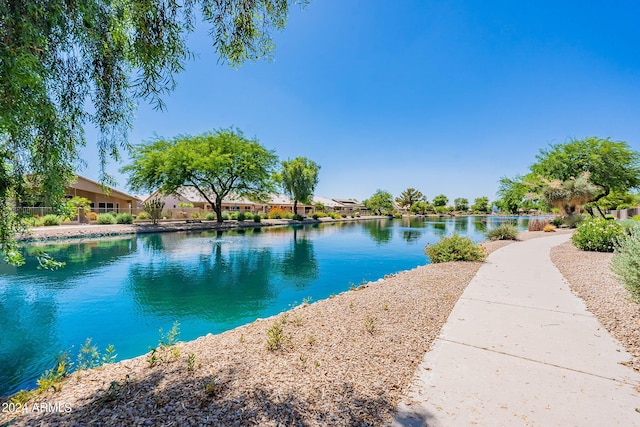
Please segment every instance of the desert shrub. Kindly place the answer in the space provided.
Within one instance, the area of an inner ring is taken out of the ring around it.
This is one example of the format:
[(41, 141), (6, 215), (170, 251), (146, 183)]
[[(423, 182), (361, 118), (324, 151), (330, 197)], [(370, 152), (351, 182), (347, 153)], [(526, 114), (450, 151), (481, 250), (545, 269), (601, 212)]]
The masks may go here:
[(556, 227), (560, 227), (564, 222), (564, 218), (560, 216), (557, 216), (551, 220), (550, 223)]
[(261, 221), (261, 216), (259, 214), (255, 214), (254, 216), (253, 214), (253, 221), (256, 223), (260, 223)]
[(240, 221), (244, 221), (246, 218), (246, 214), (243, 212), (239, 212), (236, 217), (237, 220)]
[(555, 232), (556, 228), (556, 226), (552, 224), (548, 224), (548, 225), (544, 227), (543, 231), (546, 232)]
[(96, 221), (97, 219), (98, 214), (95, 212), (90, 212), (87, 214), (87, 218), (91, 221)]
[(56, 215), (50, 214), (44, 216), (41, 221), (42, 225), (47, 226), (56, 226), (60, 225), (61, 221), (61, 218)]
[(640, 222), (637, 221), (632, 219), (626, 219), (624, 220), (619, 220), (618, 223), (621, 227), (624, 234), (630, 234), (631, 230), (632, 229), (636, 227), (640, 226)]
[(487, 233), (487, 238), (490, 240), (517, 240), (518, 231), (517, 226), (510, 223), (502, 223), (497, 227), (493, 229)]
[(550, 224), (550, 220), (548, 219), (533, 218), (529, 220), (528, 227), (528, 231), (542, 231), (546, 225)]
[(278, 208), (274, 208), (269, 211), (268, 218), (273, 219), (280, 219), (285, 217), (287, 213), (287, 212), (282, 209)]
[(572, 237), (573, 244), (578, 248), (585, 251), (613, 252), (616, 240), (623, 234), (621, 226), (617, 222), (600, 218), (591, 218), (584, 221), (578, 226), (577, 230)]
[(314, 213), (313, 215), (312, 213), (312, 217), (314, 220), (318, 220), (320, 217), (320, 215), (318, 213)]
[(98, 224), (116, 224), (116, 218), (112, 215), (108, 213), (104, 213), (106, 214), (100, 214), (97, 216), (97, 220)]
[(223, 220), (227, 220), (231, 219), (231, 217), (228, 212), (223, 212), (222, 214), (222, 218)]
[(461, 236), (454, 234), (454, 236), (442, 238), (438, 243), (430, 244), (425, 247), (425, 252), (431, 259), (431, 263), (437, 263), (455, 261), (481, 261), (487, 256), (483, 248), (473, 243), (470, 238)]
[(200, 212), (192, 212), (190, 216), (193, 219), (200, 219), (201, 217), (201, 216)]
[(205, 215), (205, 219), (210, 221), (215, 220), (216, 220), (216, 214), (212, 212), (210, 212)]
[(311, 216), (315, 219), (326, 217), (328, 215), (323, 211), (317, 211)]
[(121, 213), (116, 216), (116, 222), (119, 224), (132, 224), (133, 222), (133, 218), (131, 214), (127, 213)]
[(290, 212), (287, 212), (284, 216), (285, 219), (292, 219), (294, 218), (294, 214)]
[(140, 212), (137, 216), (136, 219), (141, 220), (146, 220), (151, 218), (150, 214), (148, 212), (142, 211), (144, 212)]
[(572, 215), (563, 218), (563, 223), (570, 228), (576, 228), (585, 220), (585, 216), (581, 215)]
[(328, 212), (327, 215), (328, 216), (333, 219), (340, 219), (342, 218), (340, 214), (336, 212)]
[(304, 217), (298, 214), (294, 215), (292, 219), (296, 220), (301, 221), (305, 218)]
[(620, 282), (631, 294), (634, 299), (640, 303), (640, 227), (637, 226), (630, 229), (629, 234), (621, 237), (616, 240), (614, 247), (614, 255), (611, 262), (610, 268)]

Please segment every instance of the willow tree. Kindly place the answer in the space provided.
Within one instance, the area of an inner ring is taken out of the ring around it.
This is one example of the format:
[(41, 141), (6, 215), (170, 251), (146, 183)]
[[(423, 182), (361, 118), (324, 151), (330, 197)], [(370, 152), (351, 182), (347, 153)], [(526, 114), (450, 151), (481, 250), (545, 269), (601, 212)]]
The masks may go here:
[(153, 192), (158, 188), (163, 195), (176, 194), (182, 186), (191, 186), (211, 205), (216, 213), (218, 222), (222, 222), (222, 202), (227, 196), (244, 197), (257, 201), (264, 201), (276, 186), (272, 179), (278, 158), (255, 139), (246, 139), (240, 130), (222, 129), (211, 133), (207, 133), (197, 136), (179, 136), (169, 140), (159, 139), (146, 143), (135, 145), (131, 150), (132, 163), (122, 168), (122, 172), (129, 174), (128, 186), (134, 190)]
[(12, 209), (24, 196), (24, 176), (29, 175), (30, 183), (45, 194), (52, 206), (62, 201), (66, 186), (81, 162), (78, 149), (85, 145), (85, 126), (97, 129), (99, 136), (96, 142), (100, 157), (100, 181), (113, 186), (113, 180), (104, 171), (109, 159), (120, 159), (120, 150), (129, 148), (127, 137), (136, 103), (147, 102), (160, 109), (164, 108), (163, 97), (176, 87), (175, 77), (193, 56), (187, 45), (187, 37), (194, 29), (197, 17), (209, 27), (213, 48), (222, 63), (237, 66), (246, 61), (270, 56), (274, 47), (270, 32), (284, 27), (292, 0), (83, 0), (13, 1), (3, 0), (0, 4), (0, 251), (7, 261), (21, 263), (13, 238), (20, 224)]
[(318, 182), (318, 175), (320, 167), (318, 164), (304, 157), (298, 157), (292, 160), (287, 160), (282, 162), (282, 172), (277, 176), (285, 193), (294, 200), (293, 213), (297, 214), (297, 203), (310, 204), (313, 193)]

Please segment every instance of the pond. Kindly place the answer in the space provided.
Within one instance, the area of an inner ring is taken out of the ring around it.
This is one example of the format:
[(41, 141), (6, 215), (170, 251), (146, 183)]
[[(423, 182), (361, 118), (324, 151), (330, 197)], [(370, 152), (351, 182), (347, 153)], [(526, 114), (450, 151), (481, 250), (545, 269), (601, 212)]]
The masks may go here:
[[(485, 240), (484, 233), (504, 221), (505, 217), (460, 217), (365, 221), (228, 231), (214, 231), (153, 234), (103, 239), (70, 241), (42, 246), (25, 246), (26, 253), (43, 249), (67, 266), (57, 271), (39, 270), (33, 257), (20, 269), (0, 264), (0, 387), (0, 396), (10, 394), (24, 388), (34, 388), (41, 373), (53, 366), (57, 355), (66, 350), (76, 360), (81, 345), (89, 338), (103, 352), (108, 344), (114, 344), (120, 360), (142, 355), (159, 342), (159, 329), (170, 330), (174, 322), (179, 322), (180, 340), (190, 340), (209, 333), (219, 333), (264, 317), (271, 316), (307, 300), (317, 301), (346, 290), (353, 286), (428, 263), (423, 251), (425, 246), (455, 232), (478, 241)], [(517, 219), (520, 229), (526, 229), (528, 220), (522, 217)]]

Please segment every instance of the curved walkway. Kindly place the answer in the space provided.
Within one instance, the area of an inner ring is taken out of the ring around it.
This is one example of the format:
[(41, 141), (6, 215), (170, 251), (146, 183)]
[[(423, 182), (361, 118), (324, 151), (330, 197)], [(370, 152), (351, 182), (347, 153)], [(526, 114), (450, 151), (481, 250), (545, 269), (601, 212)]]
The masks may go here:
[(640, 374), (620, 364), (630, 359), (629, 355), (586, 309), (582, 300), (571, 292), (567, 283), (550, 260), (550, 248), (569, 240), (569, 234), (533, 239), (509, 245), (491, 254), (468, 286), (451, 313), (431, 351), (427, 353), (417, 371), (409, 394), (400, 407), (393, 426), (640, 426)]

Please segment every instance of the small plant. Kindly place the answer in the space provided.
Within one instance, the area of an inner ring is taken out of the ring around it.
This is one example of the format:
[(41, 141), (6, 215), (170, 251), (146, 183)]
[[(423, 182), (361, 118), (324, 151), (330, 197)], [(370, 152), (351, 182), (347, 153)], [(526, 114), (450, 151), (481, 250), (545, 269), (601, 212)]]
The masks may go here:
[(236, 220), (238, 219), (238, 215), (240, 215), (236, 212), (234, 212), (230, 215), (230, 219), (232, 220)]
[(309, 345), (313, 345), (316, 341), (316, 340), (315, 336), (311, 335), (310, 334), (307, 338), (307, 342)]
[(150, 351), (148, 355), (146, 360), (149, 365), (149, 367), (153, 367), (157, 365), (160, 359), (159, 358), (157, 352), (158, 354), (158, 349), (156, 348), (151, 348), (150, 346)]
[(87, 215), (87, 217), (89, 220), (90, 221), (97, 221), (98, 214), (95, 212), (89, 212)]
[(147, 212), (143, 211), (138, 214), (136, 218), (138, 220), (146, 220), (151, 218), (150, 214)]
[(632, 297), (636, 302), (640, 302), (640, 226), (629, 229), (629, 234), (618, 238), (615, 243), (614, 248), (614, 254), (612, 259), (610, 268), (616, 276), (619, 281), (630, 293)]
[(110, 213), (106, 213), (104, 214), (99, 214), (97, 218), (97, 220), (98, 224), (105, 225), (112, 224), (116, 224), (116, 218), (112, 215)]
[(564, 218), (560, 216), (555, 216), (550, 222), (550, 224), (554, 225), (555, 227), (559, 227), (563, 225), (564, 222)]
[(48, 214), (50, 215), (46, 215), (41, 219), (42, 225), (47, 226), (56, 226), (60, 225), (61, 221), (61, 219), (58, 215)]
[(20, 407), (25, 407), (26, 403), (36, 394), (32, 391), (26, 390), (20, 390), (20, 391), (13, 395), (10, 399), (10, 401)]
[(205, 219), (209, 221), (213, 221), (216, 220), (216, 214), (212, 212), (210, 212), (205, 215)]
[(70, 372), (72, 365), (68, 353), (65, 352), (57, 357), (56, 364), (52, 369), (46, 371), (37, 381), (39, 391), (44, 392), (52, 388), (57, 391), (59, 389), (58, 385)]
[(244, 212), (241, 212), (237, 213), (237, 221), (241, 222), (245, 221), (246, 217), (246, 214)]
[(267, 349), (272, 351), (280, 349), (282, 345), (283, 341), (283, 325), (281, 321), (275, 321), (272, 325), (267, 331)]
[(314, 213), (313, 215), (312, 213), (312, 217), (314, 220), (318, 220), (320, 217), (320, 215), (318, 213)]
[(556, 226), (552, 224), (548, 224), (544, 227), (543, 231), (546, 232), (555, 232), (556, 230)]
[(260, 223), (261, 221), (261, 216), (259, 214), (255, 214), (254, 216), (253, 214), (253, 222), (256, 223)]
[(189, 372), (193, 372), (195, 369), (196, 356), (195, 353), (189, 353), (187, 359), (187, 371)]
[(180, 323), (177, 321), (175, 321), (170, 330), (165, 334), (163, 334), (163, 330), (159, 329), (160, 336), (159, 343), (159, 347), (168, 347), (172, 346), (176, 344), (179, 333), (179, 327)]
[(470, 238), (460, 236), (456, 234), (447, 238), (442, 238), (438, 243), (426, 245), (425, 252), (430, 258), (432, 263), (437, 263), (455, 261), (481, 261), (486, 257), (486, 253), (483, 248), (473, 243)]
[(143, 204), (143, 210), (149, 214), (153, 224), (155, 225), (161, 217), (166, 216), (170, 216), (170, 214), (163, 214), (163, 210), (165, 205), (165, 202), (158, 198), (155, 198)]
[(591, 218), (581, 223), (572, 237), (573, 244), (579, 249), (586, 251), (609, 252), (613, 252), (616, 240), (621, 237), (623, 233), (620, 225), (614, 221), (601, 218)]
[(103, 364), (110, 364), (115, 362), (117, 357), (117, 353), (115, 351), (115, 347), (113, 344), (109, 344), (106, 348), (104, 353), (101, 358), (102, 365)]
[(529, 220), (528, 227), (528, 231), (541, 231), (545, 228), (544, 227), (550, 223), (550, 219), (545, 219), (533, 218)]
[(299, 221), (305, 220), (303, 219), (305, 218), (301, 215), (297, 214), (295, 214), (292, 219)]
[(121, 213), (116, 216), (116, 223), (121, 224), (132, 224), (133, 222), (133, 217), (131, 214), (127, 213)]
[(224, 212), (223, 212), (221, 216), (222, 216), (223, 221), (226, 220), (230, 220), (231, 218), (229, 214), (230, 213)]
[(576, 228), (585, 220), (585, 216), (581, 215), (571, 215), (573, 216), (568, 216), (563, 218), (563, 224), (570, 228)]
[(507, 223), (502, 223), (497, 227), (487, 233), (487, 238), (490, 240), (517, 240), (518, 232), (517, 226), (513, 224)]
[(374, 335), (373, 334), (375, 330), (375, 320), (374, 318), (370, 316), (366, 316), (364, 320), (364, 325), (365, 331), (372, 335)]
[(192, 220), (193, 219), (200, 219), (201, 217), (201, 216), (200, 212), (192, 212), (190, 216)]
[(340, 214), (336, 212), (330, 212), (326, 215), (333, 219), (340, 219), (342, 218)]
[(294, 317), (291, 322), (293, 326), (299, 327), (303, 325), (303, 319), (300, 317)]
[(87, 338), (86, 342), (80, 347), (80, 353), (79, 351), (77, 366), (79, 370), (90, 369), (95, 367), (100, 366), (101, 362), (100, 356), (98, 351), (97, 346), (91, 344), (91, 338)]
[(313, 298), (310, 296), (303, 298), (302, 303), (303, 305), (307, 305), (310, 304)]
[(280, 208), (274, 208), (269, 211), (268, 218), (273, 219), (279, 219), (286, 218), (288, 212)]
[(204, 390), (206, 394), (211, 396), (215, 395), (216, 389), (216, 385), (215, 378), (212, 377), (209, 381), (206, 382), (204, 386)]

